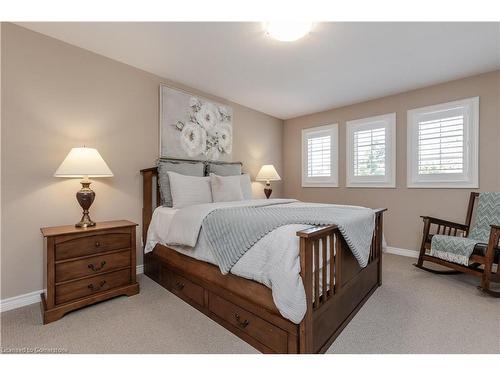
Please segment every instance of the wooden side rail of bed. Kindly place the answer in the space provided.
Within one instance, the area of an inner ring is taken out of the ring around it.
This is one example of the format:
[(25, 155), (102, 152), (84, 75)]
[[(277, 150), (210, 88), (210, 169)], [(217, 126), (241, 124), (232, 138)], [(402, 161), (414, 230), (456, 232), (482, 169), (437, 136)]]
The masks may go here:
[[(181, 254), (165, 246), (157, 244), (152, 252), (144, 254), (145, 274), (197, 309), (264, 353), (324, 353), (365, 302), (382, 282), (382, 243), (383, 209), (377, 209), (368, 265), (361, 269), (336, 225), (313, 227), (299, 232), (301, 275), (306, 294), (307, 308), (305, 316), (299, 325), (283, 317), (275, 306), (270, 289), (260, 283), (230, 274), (222, 275), (218, 267)], [(144, 243), (154, 207), (160, 205), (157, 183), (157, 172), (155, 168), (141, 170), (143, 178), (143, 213), (142, 234)]]

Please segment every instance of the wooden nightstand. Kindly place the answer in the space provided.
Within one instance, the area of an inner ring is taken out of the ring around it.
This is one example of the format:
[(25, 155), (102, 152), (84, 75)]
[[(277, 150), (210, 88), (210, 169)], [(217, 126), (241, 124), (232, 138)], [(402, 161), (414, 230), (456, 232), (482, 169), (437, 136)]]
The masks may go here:
[(41, 295), (43, 318), (44, 325), (59, 319), (67, 312), (120, 295), (130, 296), (139, 293), (139, 285), (136, 281), (136, 228), (137, 224), (126, 220), (97, 223), (95, 227), (85, 228), (77, 228), (73, 225), (55, 227), (41, 228), (41, 232), (46, 239), (44, 255), (46, 267), (44, 282), (47, 293)]

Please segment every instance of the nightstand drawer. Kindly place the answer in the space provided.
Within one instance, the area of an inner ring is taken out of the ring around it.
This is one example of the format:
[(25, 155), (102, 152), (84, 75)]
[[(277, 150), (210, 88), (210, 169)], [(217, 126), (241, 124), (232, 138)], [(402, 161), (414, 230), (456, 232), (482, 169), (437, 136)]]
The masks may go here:
[(72, 282), (69, 282), (55, 287), (55, 303), (59, 304), (73, 300), (121, 286), (129, 284), (131, 279), (131, 270), (129, 268), (124, 270), (112, 272), (89, 278)]
[(129, 248), (127, 250), (105, 255), (95, 256), (73, 261), (68, 261), (56, 264), (55, 269), (55, 275), (56, 283), (69, 280), (110, 271), (121, 268), (130, 266), (131, 256)]
[(130, 233), (106, 233), (104, 234), (98, 234), (67, 240), (60, 243), (56, 243), (55, 250), (55, 256), (56, 260), (60, 260), (72, 258), (98, 253), (114, 250), (123, 249), (133, 247), (131, 243), (131, 237)]

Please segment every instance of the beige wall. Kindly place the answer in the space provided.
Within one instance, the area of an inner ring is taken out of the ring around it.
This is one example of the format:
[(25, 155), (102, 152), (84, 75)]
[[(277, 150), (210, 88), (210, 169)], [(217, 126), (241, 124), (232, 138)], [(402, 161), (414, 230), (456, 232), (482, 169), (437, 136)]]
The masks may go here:
[[(480, 96), (480, 168), (479, 175), (481, 191), (500, 191), (500, 71), (497, 71), (365, 102), (284, 121), (285, 122), (283, 146), (284, 174), (284, 195), (307, 201), (327, 202), (388, 208), (385, 223), (385, 235), (389, 246), (417, 250), (421, 239), (422, 222), (418, 215), (431, 215), (464, 222), (469, 190), (463, 189), (406, 189), (406, 111), (410, 109), (475, 96)], [(395, 189), (345, 188), (345, 121), (393, 112), (397, 113), (397, 173)], [(339, 188), (301, 188), (301, 129), (339, 122)]]
[[(158, 154), (158, 90), (160, 82), (173, 85), (224, 103), (228, 102), (173, 83), (165, 79), (14, 25), (3, 23), (2, 28), (2, 73), (1, 202), (2, 206), (1, 273), (1, 299), (42, 289), (43, 254), (40, 227), (75, 223), (82, 214), (74, 196), (80, 186), (77, 179), (58, 179), (51, 176), (71, 148), (82, 144), (97, 148), (114, 173), (114, 178), (96, 180), (92, 185), (98, 196), (91, 210), (93, 220), (129, 219), (141, 223), (142, 189), (139, 169), (153, 166)], [(230, 103), (234, 111), (234, 132), (233, 159), (242, 161), (253, 178), (262, 164), (273, 163), (282, 173), (282, 121), (234, 103)], [(281, 184), (275, 184), (275, 196), (282, 196)], [(253, 190), (262, 197), (262, 185), (257, 183)], [(138, 243), (138, 264), (142, 263), (141, 249)]]

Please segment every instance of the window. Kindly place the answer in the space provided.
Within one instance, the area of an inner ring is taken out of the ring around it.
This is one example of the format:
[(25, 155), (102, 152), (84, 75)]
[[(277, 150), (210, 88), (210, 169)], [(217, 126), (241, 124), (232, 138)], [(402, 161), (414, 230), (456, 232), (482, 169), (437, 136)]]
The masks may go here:
[(389, 114), (356, 120), (346, 122), (346, 169), (347, 173), (346, 182), (346, 187), (395, 187), (395, 153), (396, 149), (395, 140), (396, 113)]
[(302, 130), (302, 187), (338, 187), (338, 124), (330, 125), (312, 128)]
[(408, 111), (408, 170), (407, 181), (408, 187), (437, 188), (478, 188), (478, 164), (479, 98), (475, 97), (448, 103), (415, 109)]

